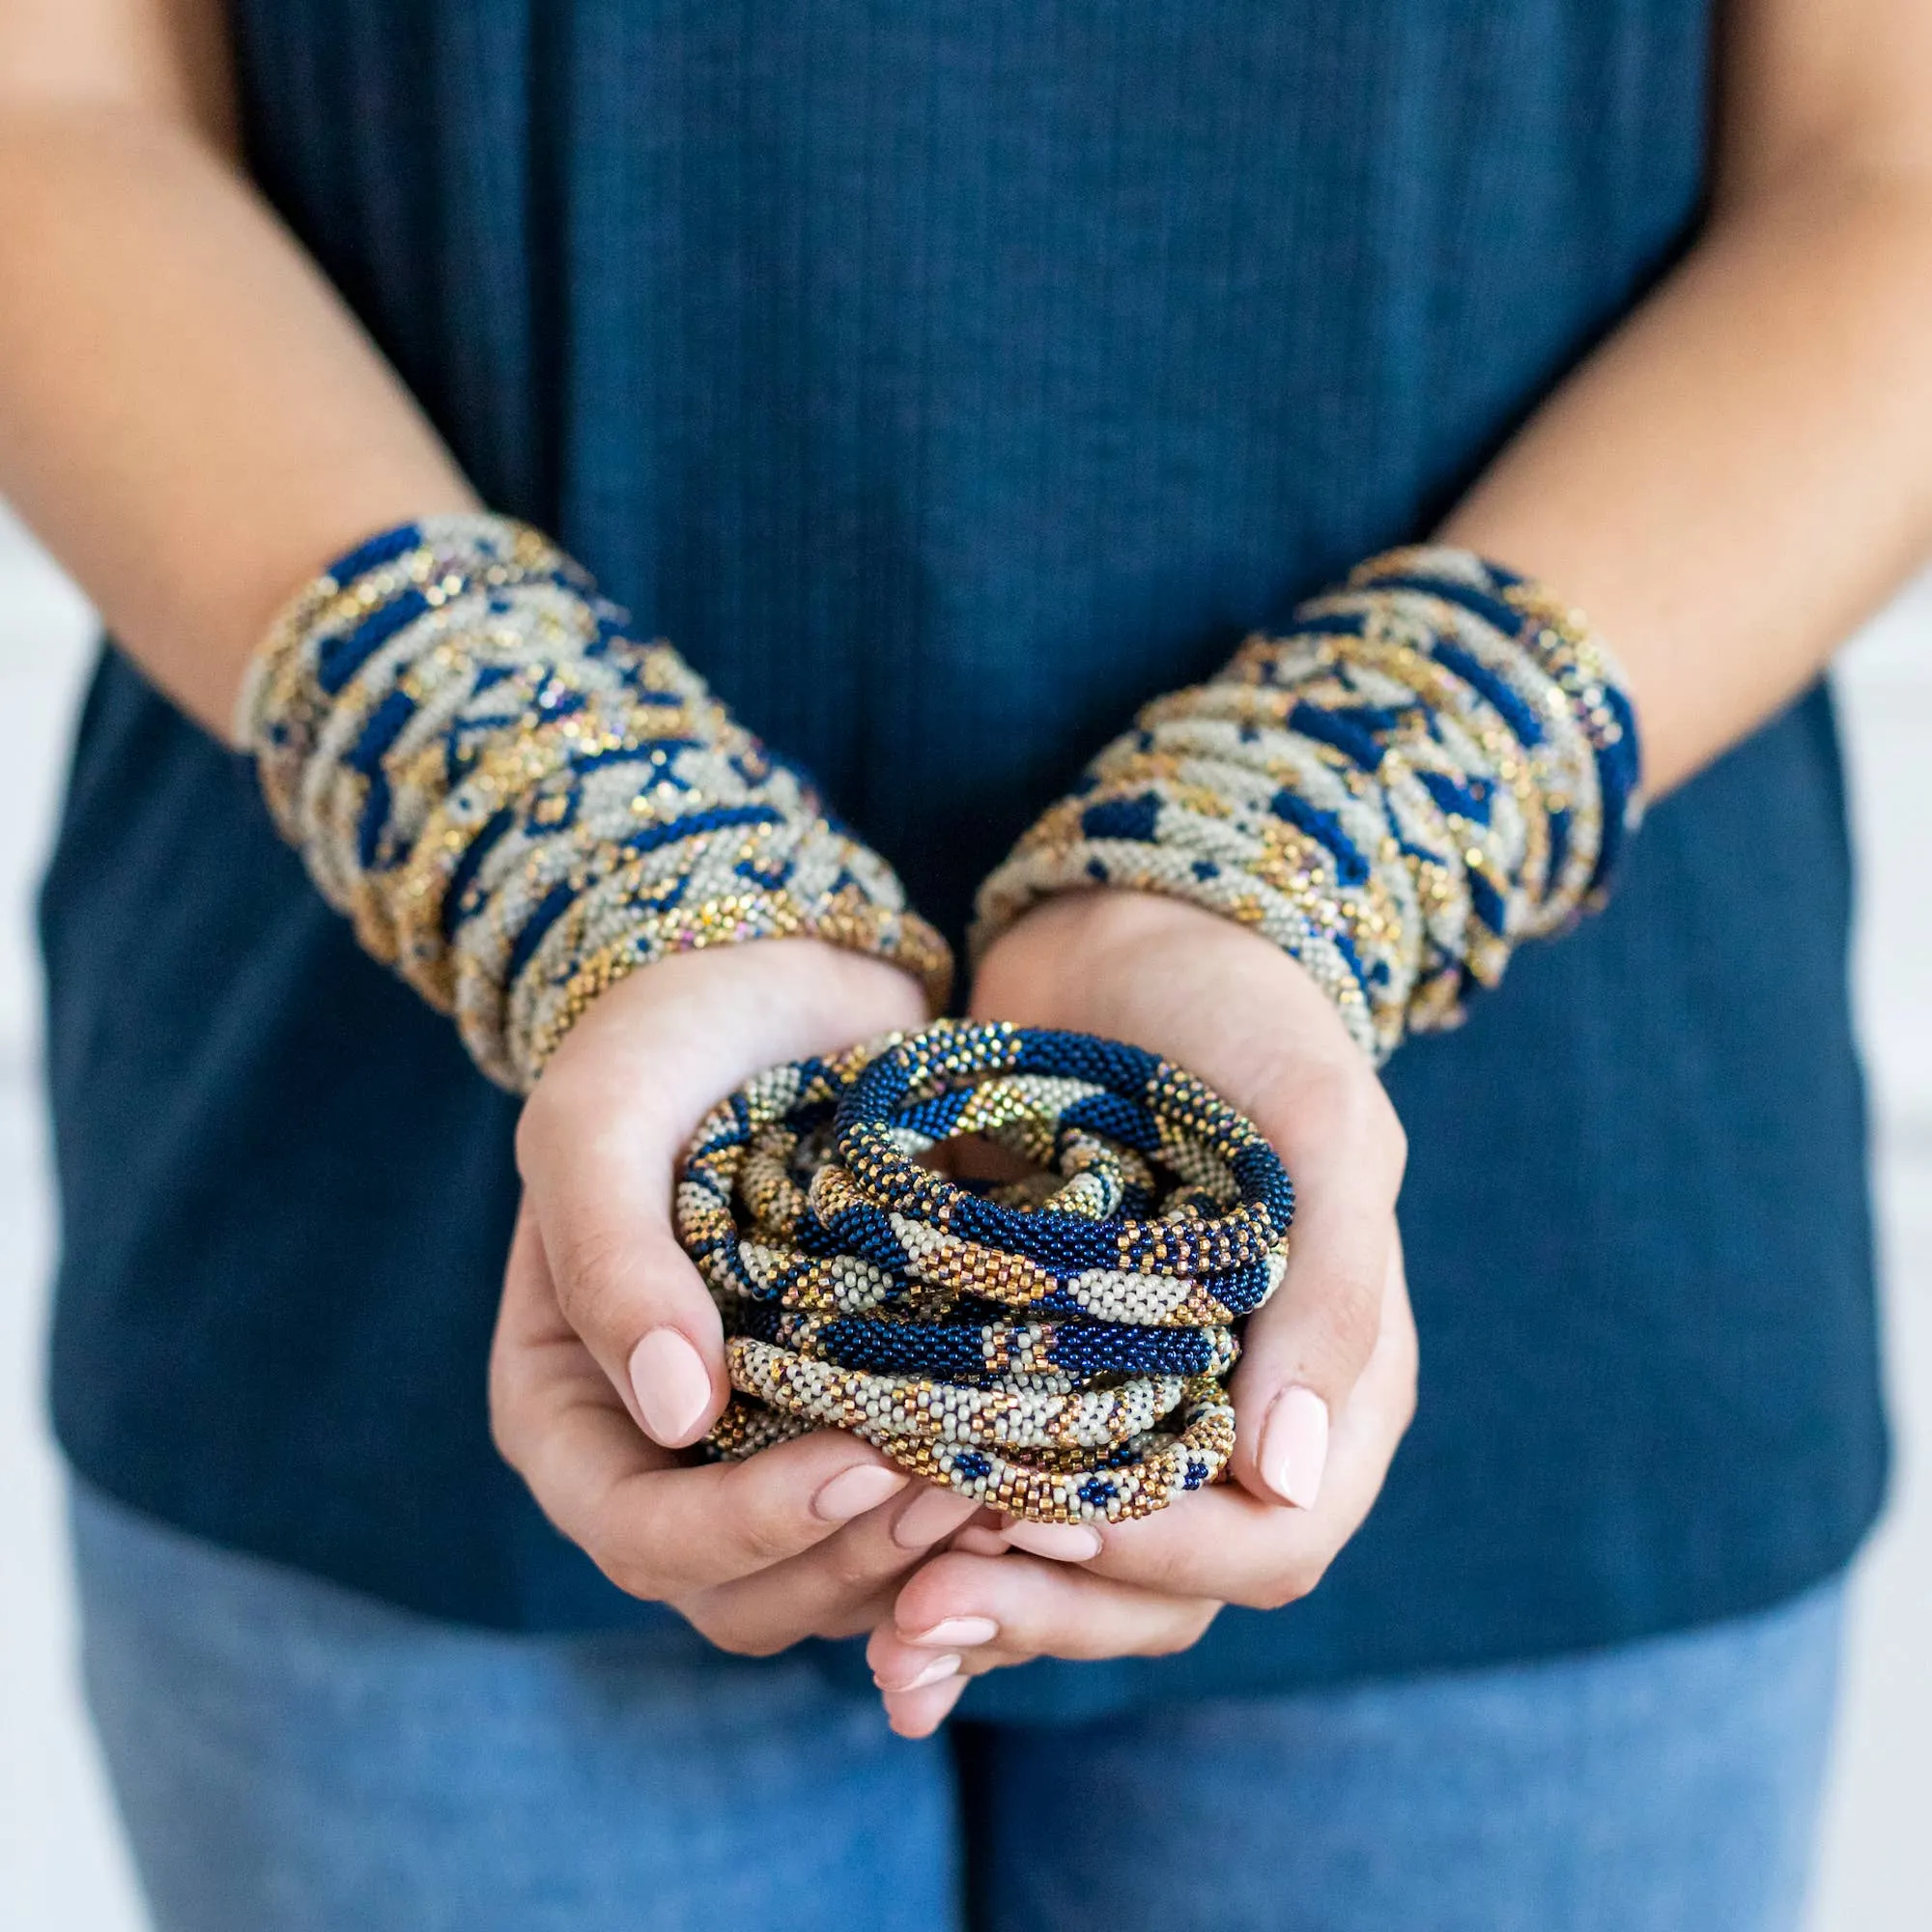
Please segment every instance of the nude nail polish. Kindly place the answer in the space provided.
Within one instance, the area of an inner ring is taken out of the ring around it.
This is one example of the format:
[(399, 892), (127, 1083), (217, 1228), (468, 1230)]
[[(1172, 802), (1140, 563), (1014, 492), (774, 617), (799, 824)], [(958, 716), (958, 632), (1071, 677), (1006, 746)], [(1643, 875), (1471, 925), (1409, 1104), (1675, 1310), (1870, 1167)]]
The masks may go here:
[(911, 1679), (901, 1684), (887, 1684), (875, 1677), (880, 1689), (895, 1693), (919, 1690), (957, 1675), (963, 1662), (957, 1653), (947, 1653), (931, 1660)]
[(960, 1526), (975, 1513), (978, 1505), (949, 1490), (927, 1487), (912, 1497), (899, 1512), (892, 1526), (892, 1540), (901, 1548), (912, 1551), (924, 1549)]
[(1085, 1561), (1098, 1555), (1102, 1547), (1101, 1533), (1095, 1528), (1086, 1524), (1042, 1523), (1016, 1520), (1005, 1528), (1005, 1537), (1012, 1547), (1037, 1556), (1065, 1562)]
[(910, 1478), (900, 1471), (872, 1464), (861, 1464), (845, 1469), (823, 1484), (812, 1497), (813, 1513), (823, 1521), (842, 1523), (860, 1516), (891, 1498), (905, 1487)]
[(1256, 1461), (1263, 1480), (1285, 1502), (1303, 1509), (1313, 1509), (1318, 1498), (1325, 1466), (1329, 1431), (1329, 1416), (1326, 1403), (1311, 1389), (1296, 1384), (1279, 1394), (1266, 1418)]
[(971, 1649), (992, 1641), (999, 1634), (999, 1625), (993, 1620), (983, 1616), (969, 1615), (949, 1618), (923, 1632), (905, 1637), (907, 1642), (923, 1647)]
[(970, 1524), (953, 1535), (951, 1547), (955, 1551), (984, 1556), (1002, 1556), (1009, 1552), (1010, 1545), (1003, 1532), (975, 1524)]
[(710, 1404), (712, 1389), (708, 1371), (695, 1345), (676, 1328), (663, 1326), (647, 1331), (633, 1350), (628, 1365), (631, 1383), (646, 1433), (664, 1446), (681, 1446), (695, 1431)]

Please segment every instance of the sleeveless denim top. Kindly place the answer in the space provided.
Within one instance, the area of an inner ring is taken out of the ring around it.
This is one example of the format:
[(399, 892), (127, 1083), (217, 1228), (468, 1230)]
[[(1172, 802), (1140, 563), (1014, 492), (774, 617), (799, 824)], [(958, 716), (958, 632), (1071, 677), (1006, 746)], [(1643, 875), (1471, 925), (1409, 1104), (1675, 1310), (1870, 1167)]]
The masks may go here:
[[(1692, 0), (241, 0), (234, 12), (252, 159), (262, 185), (429, 409), (488, 500), (554, 529), (648, 626), (672, 638), (753, 726), (806, 764), (955, 935), (977, 877), (1144, 698), (1211, 671), (1236, 640), (1369, 551), (1423, 533), (1534, 404), (1650, 287), (1694, 232), (1704, 185), (1710, 20)], [(1653, 813), (1609, 913), (1566, 941), (1525, 950), (1463, 1032), (1406, 1046), (1388, 1075), (1414, 1150), (1402, 1211), (1422, 1341), (1421, 1409), (1373, 1519), (1312, 1598), (1278, 1614), (1228, 1612), (1186, 1657), (1008, 1672), (975, 1689), (967, 1709), (1036, 1715), (1514, 1657), (1625, 1638), (1769, 1604), (1845, 1562), (1884, 1486), (1860, 1087), (1847, 1012), (1848, 861), (1833, 723), (1816, 691)], [(64, 1237), (54, 1353), (55, 1418), (76, 1467), (114, 1493), (189, 1529), (444, 1617), (533, 1630), (652, 1624), (548, 1527), (488, 1442), (483, 1367), (515, 1192), (511, 1104), (470, 1070), (449, 1026), (361, 954), (272, 834), (247, 767), (185, 722), (110, 650), (89, 699), (43, 916)]]

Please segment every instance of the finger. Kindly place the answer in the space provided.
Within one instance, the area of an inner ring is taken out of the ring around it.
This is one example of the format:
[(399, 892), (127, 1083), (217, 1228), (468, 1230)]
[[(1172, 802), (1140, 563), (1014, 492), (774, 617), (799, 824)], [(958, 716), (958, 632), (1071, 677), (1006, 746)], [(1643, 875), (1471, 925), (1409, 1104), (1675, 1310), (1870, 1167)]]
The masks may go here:
[(1295, 1067), (1293, 1078), (1264, 1094), (1256, 1109), (1257, 1122), (1282, 1154), (1296, 1187), (1296, 1210), (1285, 1277), (1275, 1294), (1247, 1323), (1239, 1363), (1231, 1381), (1238, 1428), (1232, 1474), (1255, 1495), (1309, 1510), (1319, 1499), (1330, 1452), (1330, 1432), (1375, 1350), (1395, 1230), (1394, 1211), (1406, 1150), (1393, 1110), (1367, 1061), (1352, 1050)]
[(690, 1135), (709, 1109), (744, 1079), (769, 1064), (837, 1047), (922, 1016), (923, 1003), (915, 983), (894, 967), (809, 941), (775, 940), (656, 961), (602, 996), (560, 1047), (529, 1098), (519, 1122), (516, 1151), (564, 1312), (643, 1431), (667, 1447), (686, 1446), (702, 1436), (728, 1400), (722, 1323), (703, 1280), (677, 1241), (671, 1220), (674, 1167)]
[(724, 1584), (796, 1556), (905, 1488), (908, 1479), (857, 1437), (819, 1431), (739, 1463), (684, 1467), (638, 1433), (628, 1412), (558, 1311), (544, 1251), (526, 1213), (513, 1241), (491, 1369), (492, 1420), (497, 1445), (558, 1530), (584, 1548), (618, 1586), (640, 1598), (660, 1600)]
[(915, 1740), (930, 1736), (940, 1728), (959, 1700), (970, 1679), (957, 1671), (910, 1690), (882, 1691), (882, 1699), (892, 1729), (900, 1736)]
[(665, 1447), (685, 1447), (708, 1430), (728, 1398), (722, 1322), (701, 1276), (677, 1243), (669, 1219), (677, 1139), (692, 1126), (681, 1109), (673, 1120), (641, 1112), (631, 1097), (603, 1092), (612, 1066), (578, 1061), (531, 1096), (519, 1125), (518, 1159), (562, 1312), (641, 1429)]
[(918, 1569), (898, 1593), (891, 1626), (875, 1632), (867, 1654), (876, 1675), (893, 1682), (902, 1673), (906, 1650), (959, 1654), (967, 1673), (994, 1662), (1042, 1656), (1085, 1660), (1130, 1655), (1164, 1655), (1188, 1646), (1204, 1632), (1218, 1606), (1207, 1599), (1157, 1594), (1073, 1567), (1016, 1554), (995, 1559), (947, 1551)]
[(841, 1638), (871, 1630), (888, 1611), (897, 1587), (913, 1565), (980, 1512), (978, 1502), (947, 1490), (917, 1483), (911, 1495), (867, 1513), (803, 1554), (707, 1593), (699, 1603), (680, 1603), (681, 1611), (719, 1646), (744, 1655), (771, 1655), (808, 1636)]
[(1304, 1510), (1264, 1501), (1235, 1484), (1206, 1490), (1144, 1520), (1106, 1526), (1101, 1552), (1086, 1569), (1150, 1590), (1205, 1595), (1257, 1608), (1274, 1608), (1308, 1594), (1365, 1519), (1378, 1495), (1414, 1408), (1416, 1348), (1398, 1251), (1389, 1258), (1378, 1340), (1371, 1360), (1336, 1422), (1322, 1492), (1314, 1509)]

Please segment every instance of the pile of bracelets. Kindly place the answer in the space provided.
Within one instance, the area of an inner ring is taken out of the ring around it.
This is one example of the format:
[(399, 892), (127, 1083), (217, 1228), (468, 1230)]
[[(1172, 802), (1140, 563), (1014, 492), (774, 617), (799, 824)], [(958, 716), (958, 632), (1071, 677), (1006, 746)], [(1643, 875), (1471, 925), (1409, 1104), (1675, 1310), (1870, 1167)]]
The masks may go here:
[[(825, 1425), (862, 1435), (906, 1469), (1013, 1516), (1042, 1521), (1124, 1520), (1226, 1476), (1236, 1432), (1226, 1386), (1242, 1322), (1281, 1280), (1293, 1198), (1287, 1175), (1257, 1128), (1192, 1076), (1136, 1048), (1075, 1034), (944, 1021), (923, 1032), (769, 1070), (717, 1107), (688, 1149), (675, 1201), (678, 1231), (723, 1312), (734, 1396), (709, 1445), (731, 1458)], [(830, 822), (809, 782), (735, 722), (668, 644), (636, 640), (627, 616), (540, 532), (494, 515), (449, 515), (397, 527), (344, 556), (287, 608), (253, 665), (237, 718), (274, 819), (367, 950), (455, 1020), (477, 1065), (505, 1088), (526, 1092), (579, 1015), (626, 974), (673, 952), (775, 936), (810, 935), (901, 965), (944, 1009), (952, 959), (882, 858)], [(1151, 702), (980, 888), (974, 941), (980, 950), (1041, 898), (1102, 884), (1177, 895), (1248, 925), (1300, 961), (1378, 1063), (1409, 1033), (1453, 1025), (1472, 989), (1495, 984), (1517, 942), (1559, 930), (1600, 900), (1642, 805), (1636, 726), (1617, 668), (1581, 619), (1540, 587), (1462, 550), (1391, 551), (1299, 609), (1286, 636), (1252, 638), (1215, 681)], [(1023, 1178), (995, 1183), (962, 1178), (964, 1140), (1016, 1164)]]
[(1462, 550), (1421, 546), (1388, 553), (1360, 566), (1339, 589), (1302, 605), (1286, 636), (1252, 638), (1215, 681), (1158, 699), (1090, 766), (1080, 786), (1037, 820), (980, 890), (975, 946), (982, 948), (1041, 897), (1100, 883), (1184, 897), (1252, 927), (1297, 959), (1335, 1003), (1355, 1040), (1379, 1063), (1410, 1033), (1454, 1025), (1471, 988), (1494, 985), (1516, 942), (1558, 931), (1603, 898), (1613, 865), (1642, 810), (1636, 724), (1616, 666), (1580, 618), (1540, 587)]
[[(1141, 1049), (1074, 1033), (944, 1021), (922, 1032), (768, 1070), (718, 1106), (688, 1147), (675, 1201), (678, 1236), (704, 1276), (724, 1318), (734, 1398), (709, 1438), (712, 1452), (732, 1459), (820, 1426), (859, 1435), (907, 1470), (1013, 1516), (1042, 1521), (1118, 1520), (1146, 1515), (1225, 1475), (1236, 1431), (1224, 1381), (1237, 1355), (1236, 1325), (1273, 1293), (1284, 1268), (1293, 1192), (1278, 1158), (1255, 1126), (1193, 1076)], [(970, 1135), (993, 1145), (1025, 1175), (1003, 1184), (955, 1179), (922, 1158)]]
[(906, 908), (899, 881), (883, 859), (831, 824), (808, 782), (735, 722), (668, 645), (634, 639), (627, 617), (545, 536), (495, 515), (447, 515), (402, 526), (362, 545), (307, 586), (277, 621), (254, 665), (238, 712), (237, 739), (256, 756), (268, 806), (327, 900), (353, 918), (360, 944), (457, 1022), (473, 1059), (497, 1083), (524, 1092), (589, 1002), (631, 971), (668, 953), (770, 936), (807, 934), (896, 962), (920, 978), (942, 1008), (952, 973), (946, 942)]

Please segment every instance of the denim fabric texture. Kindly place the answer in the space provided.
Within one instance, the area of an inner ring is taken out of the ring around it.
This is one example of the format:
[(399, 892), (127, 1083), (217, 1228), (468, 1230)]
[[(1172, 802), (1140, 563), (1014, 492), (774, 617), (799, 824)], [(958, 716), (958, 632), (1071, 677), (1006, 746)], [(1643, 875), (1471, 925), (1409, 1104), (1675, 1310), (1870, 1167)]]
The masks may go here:
[[(1237, 639), (1369, 552), (1420, 534), (1559, 377), (1645, 293), (1694, 234), (1705, 185), (1709, 17), (1692, 0), (766, 0), (729, 9), (706, 0), (237, 0), (248, 139), (261, 183), (416, 389), (493, 505), (549, 526), (894, 861), (926, 912), (957, 935), (972, 884), (1143, 699), (1212, 670)], [(1276, 1615), (1231, 1612), (1184, 1658), (1030, 1668), (973, 1690), (969, 1711), (1013, 1719), (1554, 1653), (1745, 1613), (1841, 1568), (1878, 1509), (1884, 1476), (1860, 1087), (1845, 988), (1850, 872), (1831, 710), (1817, 691), (1662, 805), (1638, 838), (1611, 911), (1569, 939), (1525, 951), (1463, 1032), (1406, 1046), (1387, 1076), (1413, 1149), (1402, 1213), (1422, 1343), (1422, 1407), (1377, 1514), (1313, 1599)], [(64, 1241), (52, 1373), (60, 1438), (89, 1480), (169, 1521), (435, 1615), (522, 1631), (651, 1623), (552, 1531), (489, 1444), (483, 1366), (515, 1195), (509, 1105), (468, 1065), (451, 1028), (363, 956), (274, 837), (246, 767), (192, 727), (110, 651), (88, 702), (43, 913)], [(836, 1683), (864, 1682), (842, 1651), (819, 1659)]]
[(689, 1630), (529, 1638), (434, 1624), (255, 1559), (216, 1550), (82, 1490), (75, 1510), (88, 1694), (158, 1932), (679, 1932), (746, 1924), (815, 1932), (1796, 1932), (1836, 1690), (1842, 1585), (1830, 1582), (1769, 1613), (1576, 1658), (1280, 1696), (1215, 1698), (1068, 1725), (969, 1725), (915, 1745), (890, 1734), (874, 1694), (836, 1690), (801, 1662), (726, 1658)]

